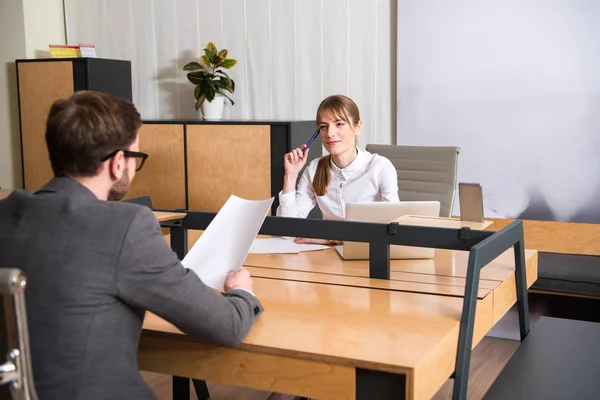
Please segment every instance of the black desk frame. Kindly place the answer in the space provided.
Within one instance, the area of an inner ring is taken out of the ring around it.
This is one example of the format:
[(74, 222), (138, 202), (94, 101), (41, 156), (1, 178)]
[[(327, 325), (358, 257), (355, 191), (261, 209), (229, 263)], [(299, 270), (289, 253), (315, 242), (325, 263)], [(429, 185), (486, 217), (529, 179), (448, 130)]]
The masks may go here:
[[(527, 289), (523, 221), (517, 220), (497, 232), (465, 228), (448, 228), (376, 223), (290, 218), (280, 217), (267, 217), (258, 233), (267, 235), (301, 237), (360, 242), (369, 242), (370, 251), (370, 278), (390, 279), (390, 245), (400, 245), (457, 250), (469, 251), (468, 265), (455, 368), (453, 394), (453, 400), (465, 400), (467, 395), (468, 379), (479, 281), (481, 269), (501, 254), (512, 247), (514, 251), (517, 300), (521, 341), (530, 331)], [(217, 213), (197, 212), (188, 212), (184, 220), (162, 224), (171, 228), (171, 246), (181, 260), (188, 250), (187, 230), (205, 230)], [(387, 381), (396, 380), (387, 386), (391, 389), (385, 393), (377, 393), (378, 398), (404, 398), (405, 393), (398, 393), (404, 385), (398, 383), (398, 377), (390, 377)], [(374, 371), (367, 371), (361, 376), (357, 376), (357, 383), (365, 381), (365, 386), (385, 379), (385, 374)], [(357, 387), (357, 394), (362, 393), (364, 388)]]

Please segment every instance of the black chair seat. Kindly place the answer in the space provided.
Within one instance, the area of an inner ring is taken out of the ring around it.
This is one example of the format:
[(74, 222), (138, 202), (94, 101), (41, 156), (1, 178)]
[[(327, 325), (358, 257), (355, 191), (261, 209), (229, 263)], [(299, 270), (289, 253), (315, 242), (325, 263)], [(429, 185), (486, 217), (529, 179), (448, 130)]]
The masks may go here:
[(595, 400), (600, 398), (600, 323), (544, 317), (540, 317), (491, 387), (484, 399), (489, 400), (506, 400), (533, 399), (556, 400), (560, 399)]

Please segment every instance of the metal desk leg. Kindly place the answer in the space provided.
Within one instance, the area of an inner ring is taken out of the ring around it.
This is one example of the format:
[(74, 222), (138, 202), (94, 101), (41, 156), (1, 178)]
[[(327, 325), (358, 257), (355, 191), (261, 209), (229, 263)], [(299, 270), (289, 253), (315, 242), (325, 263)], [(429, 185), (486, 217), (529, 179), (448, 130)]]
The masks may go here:
[(172, 383), (172, 395), (173, 400), (190, 400), (190, 393), (189, 378), (173, 376)]
[(187, 252), (188, 246), (188, 240), (187, 229), (185, 229), (179, 224), (170, 224), (171, 240), (171, 248), (177, 255), (180, 260), (183, 260)]
[(192, 382), (194, 386), (198, 400), (209, 400), (210, 396), (206, 382), (203, 380), (192, 379)]

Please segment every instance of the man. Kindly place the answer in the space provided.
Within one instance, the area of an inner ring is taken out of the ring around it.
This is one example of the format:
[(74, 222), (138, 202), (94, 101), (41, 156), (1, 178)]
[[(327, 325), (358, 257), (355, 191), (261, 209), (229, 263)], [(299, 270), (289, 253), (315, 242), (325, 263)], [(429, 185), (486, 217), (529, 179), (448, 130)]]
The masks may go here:
[(57, 101), (50, 110), (46, 130), (46, 141), (55, 178), (35, 194), (17, 190), (0, 203), (0, 267), (21, 268), (29, 278), (26, 296), (34, 378), (40, 399), (149, 399), (155, 396), (141, 377), (137, 365), (137, 350), (144, 314), (148, 310), (168, 320), (185, 332), (211, 343), (234, 346), (243, 340), (262, 311), (262, 306), (252, 293), (252, 281), (246, 269), (230, 273), (225, 283), (225, 295), (220, 295), (203, 284), (195, 273), (184, 268), (166, 243), (156, 219), (148, 208), (116, 201), (125, 195), (137, 170), (141, 169), (147, 155), (139, 152), (138, 135), (141, 119), (133, 104), (106, 94), (94, 92), (78, 92), (68, 99)]

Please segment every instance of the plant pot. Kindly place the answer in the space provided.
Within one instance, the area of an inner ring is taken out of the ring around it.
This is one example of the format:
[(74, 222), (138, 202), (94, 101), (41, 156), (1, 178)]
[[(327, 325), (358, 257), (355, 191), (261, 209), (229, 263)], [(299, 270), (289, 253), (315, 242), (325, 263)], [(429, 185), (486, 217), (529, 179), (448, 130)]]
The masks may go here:
[(205, 100), (201, 106), (202, 114), (204, 120), (218, 120), (222, 119), (223, 112), (224, 108), (224, 96), (217, 94), (212, 102)]

